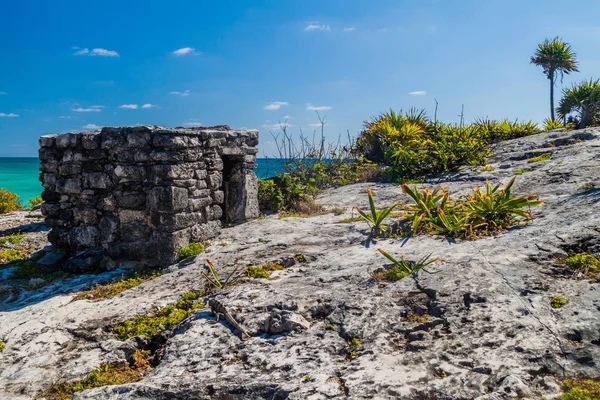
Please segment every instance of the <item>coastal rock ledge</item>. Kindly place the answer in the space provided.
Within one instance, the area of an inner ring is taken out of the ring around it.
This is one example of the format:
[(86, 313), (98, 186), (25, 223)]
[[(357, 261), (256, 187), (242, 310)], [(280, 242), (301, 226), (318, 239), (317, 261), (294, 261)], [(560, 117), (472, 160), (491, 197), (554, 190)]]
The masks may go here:
[[(372, 187), (377, 205), (384, 206), (398, 200), (407, 201), (400, 187), (389, 184), (358, 184), (327, 190), (316, 201), (328, 210), (343, 208), (345, 214), (331, 213), (305, 218), (269, 216), (224, 229), (204, 254), (168, 267), (161, 276), (106, 300), (74, 300), (74, 293), (96, 282), (117, 276), (122, 270), (63, 279), (34, 290), (11, 287), (21, 294), (0, 298), (0, 338), (7, 347), (0, 354), (0, 399), (28, 399), (57, 382), (80, 380), (103, 363), (119, 361), (139, 345), (134, 338), (121, 342), (109, 327), (147, 311), (173, 303), (188, 290), (201, 290), (206, 283), (202, 275), (207, 257), (221, 274), (231, 271), (236, 264), (245, 266), (276, 262), (286, 268), (272, 272), (270, 279), (249, 279), (215, 294), (252, 337), (244, 342), (227, 322), (216, 320), (207, 309), (201, 309), (166, 340), (158, 363), (138, 382), (98, 388), (76, 393), (74, 399), (368, 399), (375, 398), (430, 399), (549, 399), (560, 395), (560, 379), (573, 376), (600, 377), (600, 276), (577, 275), (559, 260), (573, 253), (600, 256), (600, 129), (589, 129), (570, 132), (551, 132), (496, 144), (487, 169), (465, 168), (459, 173), (440, 176), (418, 187), (445, 186), (453, 197), (462, 197), (487, 181), (505, 184), (516, 175), (514, 195), (536, 194), (545, 204), (531, 210), (534, 219), (495, 236), (467, 241), (428, 236), (367, 242), (368, 225), (352, 219), (354, 206), (367, 207), (366, 187)], [(429, 266), (427, 271), (388, 284), (374, 281), (370, 273), (388, 263), (376, 249), (413, 261), (430, 254), (443, 260)], [(563, 296), (567, 303), (558, 309), (550, 306), (554, 297)], [(549, 153), (549, 160), (528, 163), (528, 159)], [(11, 286), (1, 277), (0, 288)]]

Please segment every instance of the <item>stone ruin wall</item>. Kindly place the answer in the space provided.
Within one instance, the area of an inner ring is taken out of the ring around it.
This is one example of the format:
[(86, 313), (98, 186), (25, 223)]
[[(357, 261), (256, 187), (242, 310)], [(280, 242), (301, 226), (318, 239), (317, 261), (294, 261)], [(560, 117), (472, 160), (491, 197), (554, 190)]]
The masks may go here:
[(51, 228), (49, 239), (53, 245), (66, 251), (68, 255), (83, 257), (88, 264), (114, 265), (118, 261), (137, 262), (147, 265), (169, 265), (177, 260), (177, 250), (190, 243), (214, 237), (219, 233), (222, 223), (238, 223), (258, 216), (257, 179), (254, 173), (258, 140), (258, 130), (232, 130), (226, 126), (206, 128), (174, 129), (152, 126), (105, 128), (98, 132), (85, 132), (43, 136), (40, 140), (41, 180), (44, 188), (42, 210), (47, 226)]

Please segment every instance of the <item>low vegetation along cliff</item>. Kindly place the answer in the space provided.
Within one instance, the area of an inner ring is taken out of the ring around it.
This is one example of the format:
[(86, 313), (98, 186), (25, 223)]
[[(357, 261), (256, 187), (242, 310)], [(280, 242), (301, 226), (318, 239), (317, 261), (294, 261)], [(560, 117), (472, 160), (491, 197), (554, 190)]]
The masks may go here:
[[(23, 264), (5, 266), (0, 272), (0, 399), (99, 399), (202, 399), (223, 398), (314, 399), (337, 398), (476, 399), (548, 398), (575, 399), (598, 398), (598, 383), (591, 379), (600, 376), (600, 134), (598, 128), (571, 131), (554, 131), (495, 143), (485, 166), (459, 168), (458, 172), (433, 175), (417, 185), (362, 183), (324, 190), (315, 198), (320, 212), (297, 214), (272, 214), (234, 227), (225, 227), (211, 243), (194, 244), (180, 251), (182, 261), (161, 271), (139, 273), (124, 280), (125, 269), (76, 276), (36, 275)], [(23, 235), (2, 243), (3, 249), (30, 253), (47, 245), (45, 228), (34, 212), (16, 212), (0, 218), (3, 238), (18, 231)], [(49, 257), (48, 247), (33, 257)]]

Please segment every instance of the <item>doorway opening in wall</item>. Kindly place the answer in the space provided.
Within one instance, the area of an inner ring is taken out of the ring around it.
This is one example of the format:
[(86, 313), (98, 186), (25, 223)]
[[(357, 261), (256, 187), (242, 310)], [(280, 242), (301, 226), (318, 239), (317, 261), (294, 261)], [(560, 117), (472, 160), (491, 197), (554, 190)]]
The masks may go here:
[(223, 156), (223, 178), (222, 189), (224, 193), (223, 210), (222, 222), (229, 224), (242, 223), (245, 219), (246, 197), (245, 180), (244, 160), (243, 156)]

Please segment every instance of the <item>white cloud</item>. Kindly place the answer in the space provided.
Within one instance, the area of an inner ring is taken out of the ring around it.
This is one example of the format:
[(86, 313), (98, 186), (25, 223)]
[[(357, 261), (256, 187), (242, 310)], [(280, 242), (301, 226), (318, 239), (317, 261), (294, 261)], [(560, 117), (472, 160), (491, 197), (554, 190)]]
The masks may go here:
[(14, 113), (0, 113), (0, 117), (19, 117), (19, 115)]
[(286, 106), (290, 104), (287, 102), (276, 101), (266, 105), (264, 108), (266, 110), (279, 110), (282, 106)]
[(0, 95), (6, 95), (6, 92), (4, 92), (0, 91)]
[(294, 118), (288, 115), (286, 115), (282, 118), (285, 120), (293, 119)]
[(310, 104), (307, 104), (306, 109), (306, 110), (311, 111), (323, 111), (330, 110), (333, 108), (330, 106), (314, 106)]
[(281, 123), (269, 124), (263, 124), (262, 127), (271, 130), (278, 130), (283, 127), (287, 128), (295, 126), (294, 125), (286, 123), (287, 122), (279, 122)]
[(75, 52), (74, 55), (100, 56), (103, 57), (119, 57), (119, 54), (115, 51), (105, 49), (101, 48), (95, 48), (91, 50), (91, 51), (87, 48), (80, 49), (79, 47), (75, 46), (74, 45), (73, 50), (79, 50)]
[(197, 55), (201, 53), (195, 51), (195, 48), (187, 47), (183, 47), (185, 48), (181, 48), (172, 52), (173, 55), (178, 56), (182, 56), (190, 54), (191, 55)]
[(140, 107), (143, 109), (155, 108), (159, 108), (158, 107), (157, 105), (149, 104), (151, 103), (147, 103), (143, 105)]
[(112, 57), (119, 57), (119, 55), (116, 51), (108, 50), (100, 48), (94, 48), (90, 53), (91, 56), (95, 56)]
[(138, 107), (138, 105), (136, 104), (124, 104), (120, 106), (119, 107), (119, 108), (126, 109), (137, 109)]
[(81, 107), (72, 109), (72, 111), (77, 112), (101, 112), (103, 107), (105, 106), (92, 106), (87, 108), (83, 108)]
[(423, 96), (427, 94), (427, 92), (425, 91), (413, 91), (408, 93), (410, 94), (408, 95), (417, 96)]
[(187, 122), (183, 124), (183, 126), (192, 127), (202, 126), (202, 123), (200, 122)]
[(356, 28), (354, 27), (346, 27), (348, 28), (344, 28), (343, 31), (346, 32), (351, 32), (356, 30)]
[(88, 124), (83, 127), (84, 129), (88, 129), (95, 130), (100, 128), (101, 127), (94, 124)]
[(309, 127), (320, 127), (322, 126), (321, 123), (313, 123), (309, 124)]
[(59, 116), (59, 119), (71, 119), (76, 117), (68, 116)]
[(190, 90), (186, 90), (183, 92), (174, 91), (170, 92), (170, 94), (182, 96), (182, 97), (189, 96), (190, 94)]
[(306, 26), (304, 30), (308, 32), (313, 31), (331, 31), (331, 27), (329, 25), (323, 24), (319, 24), (316, 22), (312, 23), (308, 23), (310, 24)]

